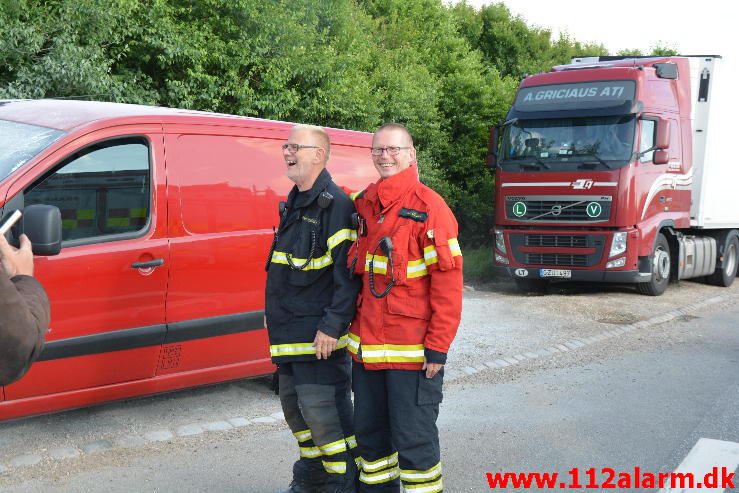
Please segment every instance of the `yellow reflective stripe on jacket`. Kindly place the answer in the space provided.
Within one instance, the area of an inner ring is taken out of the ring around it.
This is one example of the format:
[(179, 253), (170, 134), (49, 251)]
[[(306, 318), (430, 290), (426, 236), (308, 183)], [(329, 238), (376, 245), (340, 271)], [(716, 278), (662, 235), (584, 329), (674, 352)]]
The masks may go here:
[(312, 435), (310, 429), (302, 431), (294, 433), (293, 433), (299, 443), (305, 442), (310, 440), (312, 439)]
[(366, 363), (392, 363), (419, 362), (423, 363), (425, 360), (424, 345), (401, 345), (386, 344), (382, 345), (362, 345), (362, 360)]
[(420, 493), (437, 493), (443, 491), (443, 481), (440, 477), (440, 479), (431, 483), (419, 484), (404, 484), (404, 487), (407, 492)]
[(407, 278), (417, 278), (422, 277), (428, 275), (428, 271), (424, 259), (420, 259), (416, 260), (408, 261), (407, 270)]
[(329, 473), (336, 474), (345, 474), (347, 469), (347, 465), (345, 461), (331, 462), (326, 461), (322, 461), (323, 466), (325, 471)]
[(400, 477), (403, 482), (426, 482), (434, 479), (442, 474), (441, 462), (426, 470), (408, 470), (400, 469)]
[(354, 201), (365, 191), (363, 190), (358, 192), (353, 192), (349, 194), (350, 199), (353, 201)]
[(362, 460), (362, 470), (369, 473), (375, 472), (392, 466), (396, 466), (398, 463), (398, 453), (396, 452), (391, 455), (371, 462)]
[[(270, 353), (272, 357), (306, 355), (316, 355), (316, 349), (312, 342), (307, 342), (303, 343), (270, 345)], [(346, 347), (348, 343), (348, 335), (346, 334), (338, 338), (336, 349), (341, 349)]]
[(357, 234), (355, 230), (349, 229), (341, 229), (335, 233), (335, 234), (328, 238), (327, 243), (328, 250), (330, 251), (334, 248), (341, 243), (345, 241), (355, 241), (357, 238)]
[[(426, 265), (432, 265), (438, 263), (438, 255), (434, 245), (430, 245), (424, 248), (424, 259)], [(458, 256), (462, 256), (461, 248), (460, 247), (457, 238), (452, 238), (448, 240), (448, 244), (452, 257)]]
[(452, 256), (462, 256), (461, 248), (460, 247), (457, 238), (451, 238), (453, 239), (449, 239), (448, 243), (452, 254)]
[(347, 451), (346, 441), (342, 438), (342, 439), (323, 445), (319, 445), (318, 447), (323, 454), (327, 456), (333, 455)]
[(387, 274), (388, 257), (379, 255), (373, 255), (367, 252), (366, 256), (365, 271), (369, 272), (370, 266), (370, 261), (373, 261), (373, 272), (376, 274)]
[(304, 458), (316, 458), (321, 456), (322, 454), (318, 447), (299, 447), (300, 452), (300, 456)]
[(438, 262), (438, 256), (435, 247), (431, 245), (424, 248), (424, 260), (426, 265), (432, 265)]
[(348, 335), (348, 351), (355, 355), (358, 353), (360, 345), (360, 338), (356, 335), (350, 332)]
[[(310, 261), (302, 270), (318, 270), (327, 267), (333, 263), (330, 253), (329, 253), (317, 258), (312, 258)], [(272, 256), (271, 263), (289, 265), (286, 252), (274, 251)], [(292, 263), (298, 266), (306, 263), (307, 259), (291, 257)]]

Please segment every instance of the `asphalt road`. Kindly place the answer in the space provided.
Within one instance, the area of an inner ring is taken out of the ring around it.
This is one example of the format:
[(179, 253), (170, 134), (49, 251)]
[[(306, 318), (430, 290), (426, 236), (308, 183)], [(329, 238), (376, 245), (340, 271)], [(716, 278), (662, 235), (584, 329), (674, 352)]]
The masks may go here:
[[(440, 424), (447, 492), (489, 491), (487, 472), (558, 472), (569, 484), (571, 468), (579, 468), (580, 483), (587, 483), (586, 469), (594, 467), (598, 484), (606, 480), (600, 469), (611, 468), (617, 472), (670, 472), (687, 459), (701, 439), (719, 440), (739, 455), (739, 286), (721, 290), (694, 283), (683, 283), (659, 298), (646, 298), (618, 286), (602, 292), (592, 286), (558, 287), (546, 296), (518, 296), (504, 285), (466, 294), (464, 320), (450, 361)], [(295, 452), (294, 439), (278, 416), (279, 404), (262, 380), (238, 382), (20, 421), (0, 425), (1, 492), (60, 491), (151, 492), (272, 492), (287, 484)], [(707, 462), (733, 461), (711, 450), (702, 454)], [(89, 445), (103, 442), (110, 444), (93, 453)], [(615, 491), (647, 491), (655, 489), (632, 487)]]

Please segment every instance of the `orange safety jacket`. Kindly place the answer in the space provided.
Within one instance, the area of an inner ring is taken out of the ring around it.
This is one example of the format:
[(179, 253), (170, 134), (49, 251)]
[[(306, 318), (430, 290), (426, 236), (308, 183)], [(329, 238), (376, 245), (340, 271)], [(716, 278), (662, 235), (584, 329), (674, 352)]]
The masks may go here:
[[(402, 172), (373, 184), (355, 196), (355, 205), (360, 217), (358, 237), (348, 254), (348, 261), (356, 275), (362, 275), (362, 289), (357, 302), (357, 312), (350, 328), (348, 348), (354, 360), (363, 363), (367, 369), (398, 369), (417, 370), (422, 368), (424, 361), (443, 364), (460, 322), (463, 290), (462, 255), (457, 238), (458, 228), (456, 219), (442, 197), (419, 181), (417, 168), (412, 166)], [(383, 237), (391, 237), (392, 251), (388, 256), (379, 245)], [(371, 291), (382, 294), (392, 279), (395, 283), (385, 297), (377, 298)]]

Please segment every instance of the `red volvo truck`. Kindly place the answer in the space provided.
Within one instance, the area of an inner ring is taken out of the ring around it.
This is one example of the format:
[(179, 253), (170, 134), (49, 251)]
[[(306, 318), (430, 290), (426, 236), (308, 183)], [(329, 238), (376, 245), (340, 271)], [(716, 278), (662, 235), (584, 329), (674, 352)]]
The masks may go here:
[(488, 164), (496, 169), (495, 234), (494, 256), (496, 268), (510, 275), (523, 291), (544, 291), (551, 280), (635, 283), (642, 294), (661, 296), (671, 280), (702, 278), (715, 285), (730, 286), (736, 275), (739, 226), (739, 168), (728, 127), (731, 99), (727, 78), (722, 78), (722, 59), (718, 56), (672, 56), (668, 57), (591, 57), (574, 59), (572, 63), (523, 79), (505, 123), (492, 131)]
[[(281, 150), (293, 123), (165, 108), (97, 102), (42, 100), (36, 101), (0, 101), (0, 224), (15, 210), (27, 212), (23, 227), (41, 231), (53, 230), (50, 224), (29, 224), (30, 206), (58, 207), (56, 226), (61, 233), (61, 252), (36, 258), (35, 274), (49, 294), (52, 318), (43, 353), (22, 380), (0, 388), (0, 421), (3, 420), (274, 372), (263, 322), (265, 263), (272, 240), (273, 226), (279, 223), (278, 205), (292, 187)], [(371, 134), (327, 128), (332, 144), (328, 168), (337, 183), (359, 191), (377, 178), (370, 156)], [(35, 219), (50, 221), (48, 214)]]

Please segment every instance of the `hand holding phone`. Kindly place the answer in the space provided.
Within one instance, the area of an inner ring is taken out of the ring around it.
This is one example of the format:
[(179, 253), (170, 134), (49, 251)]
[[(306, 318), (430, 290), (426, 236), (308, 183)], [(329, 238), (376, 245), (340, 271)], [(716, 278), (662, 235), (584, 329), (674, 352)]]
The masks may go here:
[(20, 219), (21, 215), (20, 211), (15, 211), (0, 227), (0, 263), (3, 269), (6, 273), (11, 278), (17, 275), (25, 275), (32, 276), (34, 269), (33, 261), (34, 261), (31, 242), (25, 234), (20, 234), (20, 248), (17, 249), (10, 245), (5, 237), (5, 233)]
[(6, 234), (15, 223), (21, 218), (22, 214), (20, 210), (15, 210), (10, 216), (0, 227), (0, 235)]

